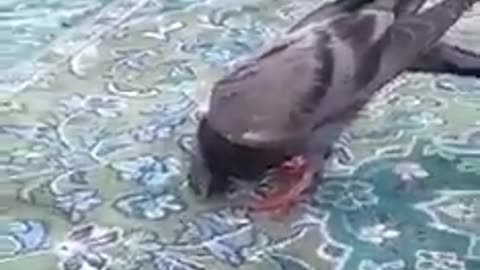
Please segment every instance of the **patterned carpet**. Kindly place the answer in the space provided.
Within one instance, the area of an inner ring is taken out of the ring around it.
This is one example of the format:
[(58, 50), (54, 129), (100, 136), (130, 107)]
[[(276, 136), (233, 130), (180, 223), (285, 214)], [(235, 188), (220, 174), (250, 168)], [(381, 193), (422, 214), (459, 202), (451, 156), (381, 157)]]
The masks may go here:
[[(279, 33), (294, 20), (318, 4), (315, 0), (292, 1), (162, 0), (118, 0), (105, 5), (94, 17), (79, 24), (56, 40), (32, 64), (35, 74), (11, 74), (8, 79), (3, 78), (0, 105), (0, 269), (71, 270), (189, 270), (211, 269), (356, 270), (479, 270), (480, 264), (480, 82), (474, 79), (424, 74), (406, 74), (388, 86), (338, 142), (327, 170), (326, 181), (319, 183), (311, 205), (300, 205), (285, 220), (276, 220), (226, 207), (222, 201), (200, 202), (185, 185), (186, 157), (196, 122), (195, 111), (204, 103), (211, 85), (228, 67), (232, 60), (248, 53)], [(480, 46), (472, 37), (470, 16), (450, 36), (470, 46)]]

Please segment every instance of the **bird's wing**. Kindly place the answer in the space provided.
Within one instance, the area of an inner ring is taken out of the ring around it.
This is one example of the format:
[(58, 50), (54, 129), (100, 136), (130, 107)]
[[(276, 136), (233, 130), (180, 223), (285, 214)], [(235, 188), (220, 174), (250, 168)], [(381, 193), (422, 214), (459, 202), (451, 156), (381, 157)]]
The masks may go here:
[(317, 126), (320, 126), (328, 122), (339, 121), (339, 118), (359, 110), (371, 97), (377, 91), (411, 65), (431, 48), (460, 17), (467, 8), (472, 4), (475, 0), (445, 0), (422, 12), (400, 17), (395, 20), (375, 43), (370, 46), (362, 55), (354, 57), (353, 67), (354, 71), (353, 76), (349, 82), (353, 84), (342, 89), (337, 81), (337, 87), (332, 87), (325, 96), (316, 113)]
[(347, 86), (355, 72), (355, 66), (362, 60), (361, 56), (371, 48), (393, 21), (394, 14), (384, 11), (351, 14), (343, 13), (326, 23), (312, 24), (291, 33), (267, 50), (247, 61), (217, 83), (212, 92), (207, 118), (211, 126), (232, 141), (251, 146), (259, 146), (288, 145), (303, 141), (309, 135), (313, 113), (329, 89), (341, 87), (345, 79)]
[[(398, 17), (415, 14), (425, 5), (426, 0), (337, 0), (319, 6), (310, 12), (289, 28), (287, 32), (292, 32), (313, 23), (320, 23), (335, 17), (343, 13), (354, 13), (369, 9), (384, 10), (391, 11)], [(406, 69), (409, 71), (416, 72), (439, 73), (448, 73), (463, 76), (473, 76), (480, 77), (480, 55), (472, 51), (455, 46), (444, 41), (440, 40), (434, 47), (423, 55), (413, 64)]]

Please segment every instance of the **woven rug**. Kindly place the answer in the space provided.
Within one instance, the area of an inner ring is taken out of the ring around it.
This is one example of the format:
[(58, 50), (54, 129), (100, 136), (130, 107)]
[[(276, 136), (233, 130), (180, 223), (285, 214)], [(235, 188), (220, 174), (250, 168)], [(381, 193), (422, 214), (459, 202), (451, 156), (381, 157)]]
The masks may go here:
[[(317, 5), (319, 1), (255, 0), (117, 0), (102, 4), (94, 14), (63, 32), (25, 66), (18, 66), (1, 79), (0, 108), (0, 269), (71, 270), (189, 270), (213, 269), (358, 270), (480, 270), (480, 80), (444, 75), (404, 74), (386, 87), (368, 106), (360, 118), (343, 135), (337, 143), (323, 182), (319, 182), (311, 204), (298, 205), (289, 216), (279, 221), (228, 207), (220, 200), (201, 202), (186, 186), (187, 157), (196, 123), (196, 110), (203, 106), (213, 83), (222, 76), (234, 60), (249, 53), (276, 36), (295, 20)], [(480, 48), (480, 32), (473, 12), (451, 31), (449, 38), (471, 48)]]

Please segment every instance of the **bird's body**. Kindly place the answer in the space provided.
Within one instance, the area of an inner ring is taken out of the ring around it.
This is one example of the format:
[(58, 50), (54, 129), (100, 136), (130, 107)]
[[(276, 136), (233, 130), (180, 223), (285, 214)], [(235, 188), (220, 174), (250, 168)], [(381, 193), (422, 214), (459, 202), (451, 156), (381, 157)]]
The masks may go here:
[[(241, 63), (229, 74), (215, 84), (211, 97), (209, 110), (200, 121), (194, 152), (192, 156), (191, 185), (204, 196), (226, 189), (230, 177), (256, 179), (262, 176), (268, 171), (295, 157), (303, 157), (306, 165), (302, 180), (296, 181), (303, 187), (294, 192), (296, 185), (291, 185), (283, 191), (294, 197), (303, 191), (311, 181), (315, 173), (320, 172), (331, 145), (375, 93), (405, 70), (414, 70), (455, 73), (461, 75), (479, 74), (480, 68), (480, 58), (447, 44), (439, 43), (444, 34), (475, 0), (446, 0), (422, 12), (417, 11), (426, 2), (422, 0), (338, 0), (311, 13), (292, 27), (284, 36), (262, 51)], [(467, 66), (461, 66), (462, 57), (471, 57)]]

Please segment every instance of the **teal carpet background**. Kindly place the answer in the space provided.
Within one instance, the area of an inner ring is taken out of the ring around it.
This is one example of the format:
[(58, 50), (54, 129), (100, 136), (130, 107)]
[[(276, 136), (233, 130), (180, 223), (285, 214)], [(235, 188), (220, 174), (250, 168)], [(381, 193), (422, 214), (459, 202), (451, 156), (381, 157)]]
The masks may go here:
[[(0, 28), (2, 44), (10, 53), (0, 53), (0, 194), (0, 269), (71, 270), (189, 270), (211, 269), (354, 270), (479, 270), (480, 264), (480, 80), (427, 74), (404, 74), (385, 88), (337, 143), (327, 170), (326, 181), (319, 184), (311, 204), (298, 206), (285, 220), (277, 221), (228, 207), (221, 200), (205, 202), (194, 197), (185, 184), (186, 160), (196, 123), (196, 111), (205, 105), (211, 85), (226, 71), (233, 60), (247, 54), (278, 34), (294, 20), (318, 5), (319, 1), (209, 0), (30, 1), (32, 6), (11, 0), (0, 4)], [(447, 35), (451, 40), (469, 48), (480, 49), (479, 21), (474, 10)], [(43, 24), (15, 20), (35, 17), (50, 18)], [(23, 30), (12, 25), (23, 25)]]

